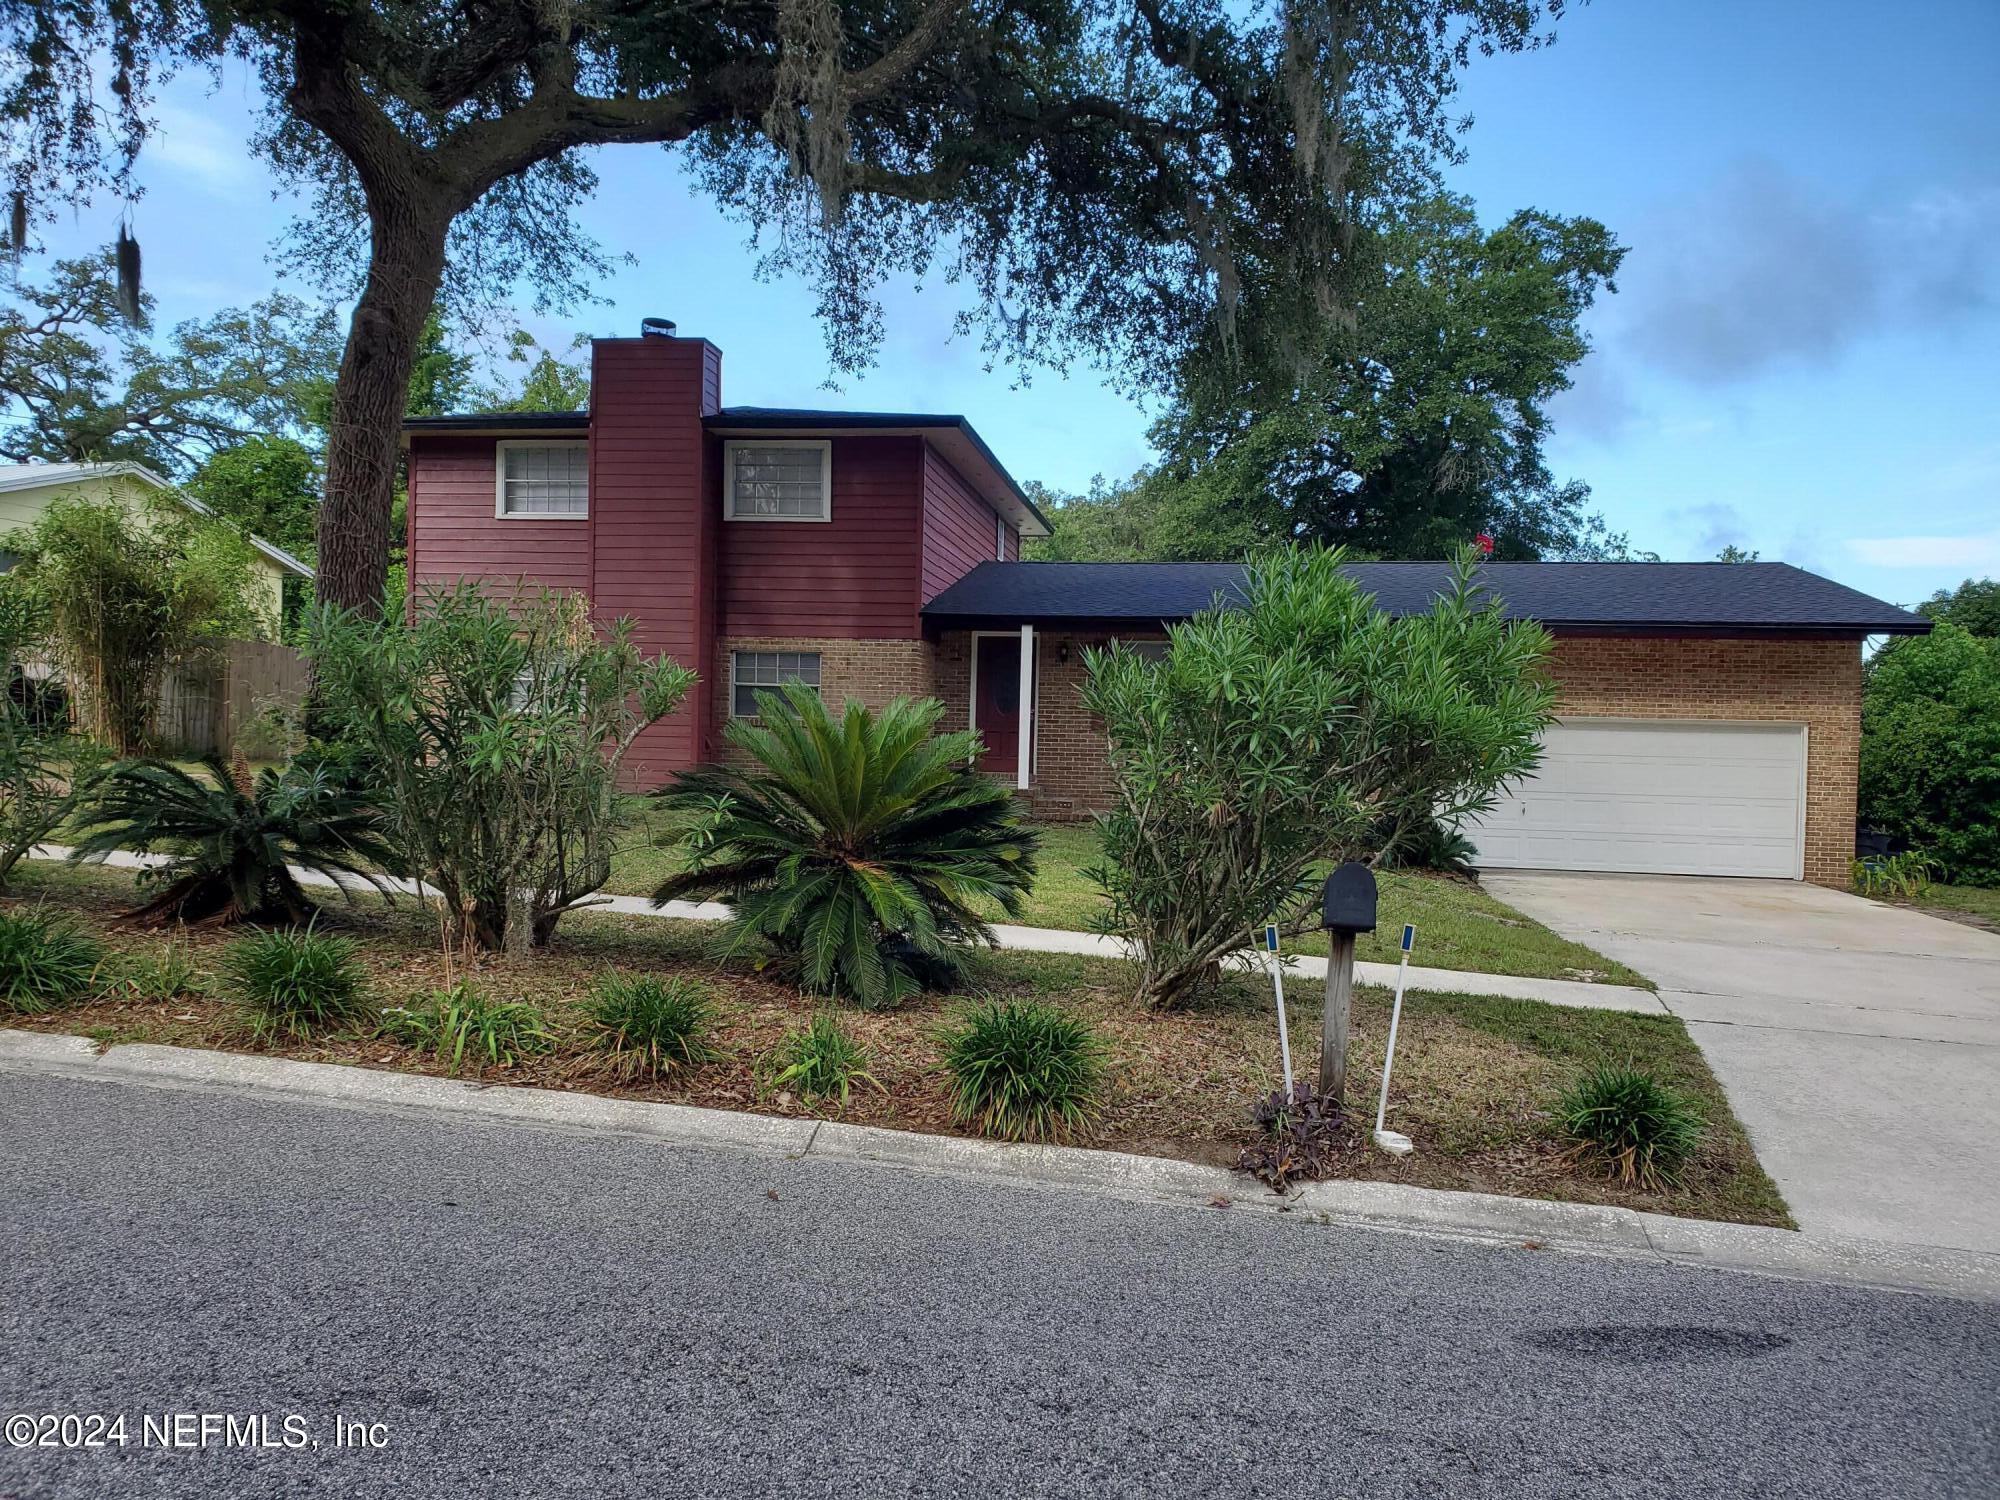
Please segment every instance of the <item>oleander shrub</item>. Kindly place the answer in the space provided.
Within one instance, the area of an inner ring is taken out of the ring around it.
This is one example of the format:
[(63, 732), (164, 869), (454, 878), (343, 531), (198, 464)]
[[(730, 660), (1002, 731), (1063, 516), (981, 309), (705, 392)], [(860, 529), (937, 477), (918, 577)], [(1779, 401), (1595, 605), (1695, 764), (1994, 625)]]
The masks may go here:
[(380, 1018), (380, 1032), (420, 1052), (435, 1056), (455, 1073), (470, 1069), (480, 1074), (490, 1067), (509, 1068), (526, 1058), (548, 1053), (557, 1043), (541, 1009), (523, 1002), (498, 1000), (476, 985), (464, 981), (433, 993), (413, 1006), (385, 1008)]
[(897, 1005), (921, 990), (946, 988), (959, 978), (959, 956), (969, 945), (993, 940), (982, 907), (1018, 916), (1034, 881), (1037, 840), (1011, 790), (974, 768), (980, 740), (974, 732), (934, 733), (944, 709), (938, 700), (895, 699), (876, 712), (851, 702), (837, 714), (808, 686), (758, 694), (758, 720), (731, 719), (724, 737), (755, 764), (707, 767), (685, 773), (659, 795), (688, 830), (690, 865), (656, 889), (654, 903), (689, 897), (727, 901), (735, 917), (723, 940), (729, 953), (768, 943), (796, 967), (805, 988), (875, 1008)]
[(1105, 722), (1114, 793), (1099, 820), (1104, 859), (1091, 873), (1108, 897), (1102, 926), (1135, 952), (1138, 999), (1153, 1007), (1189, 1006), (1223, 987), (1226, 960), (1265, 924), (1311, 917), (1323, 865), (1373, 858), (1424, 822), (1450, 824), (1493, 807), (1507, 785), (1534, 770), (1556, 697), (1545, 668), (1552, 642), (1541, 626), (1508, 619), (1503, 603), (1484, 589), (1475, 553), (1462, 554), (1426, 612), (1390, 616), (1345, 571), (1339, 549), (1292, 548), (1259, 557), (1246, 572), (1241, 598), (1170, 627), (1170, 651), (1157, 661), (1118, 645), (1085, 653), (1084, 705)]
[(248, 1015), (253, 1031), (262, 1037), (282, 1036), (303, 1039), (349, 1024), (368, 1010), (365, 975), (353, 940), (329, 936), (311, 926), (254, 932), (234, 940), (220, 962), (224, 992)]
[(957, 1122), (1006, 1140), (1055, 1140), (1074, 1134), (1097, 1117), (1105, 1067), (1105, 1046), (1086, 1023), (1058, 1007), (1040, 1002), (1010, 1000), (977, 1004), (943, 1035), (945, 1062), (952, 1079), (952, 1116)]
[(23, 1015), (43, 1014), (80, 1000), (90, 991), (106, 953), (101, 942), (68, 919), (38, 907), (19, 907), (0, 913), (0, 1010)]
[(711, 1040), (716, 1008), (709, 985), (681, 977), (628, 976), (610, 972), (598, 980), (584, 1009), (597, 1034), (597, 1046), (609, 1054), (615, 1070), (625, 1076), (663, 1077), (697, 1067), (719, 1055)]
[(844, 1109), (856, 1084), (864, 1084), (886, 1092), (876, 1078), (867, 1071), (868, 1052), (864, 1046), (846, 1032), (835, 1015), (823, 1012), (814, 1016), (808, 1026), (788, 1031), (772, 1054), (768, 1069), (771, 1088), (791, 1090), (809, 1104), (832, 1098)]
[(1566, 1133), (1578, 1143), (1573, 1154), (1598, 1161), (1622, 1182), (1653, 1189), (1678, 1182), (1682, 1169), (1700, 1144), (1706, 1121), (1698, 1105), (1648, 1072), (1606, 1063), (1584, 1073), (1562, 1094), (1556, 1115)]
[(322, 606), (308, 621), (310, 651), (327, 724), (371, 769), (384, 839), (396, 852), (398, 869), (435, 889), (453, 944), (523, 955), (546, 945), (561, 918), (604, 886), (636, 803), (618, 787), (624, 759), (641, 733), (679, 707), (696, 677), (693, 671), (639, 648), (631, 621), (594, 622), (582, 594), (512, 592), (496, 598), (468, 583), (422, 593), (407, 621), (399, 610), (376, 617)]

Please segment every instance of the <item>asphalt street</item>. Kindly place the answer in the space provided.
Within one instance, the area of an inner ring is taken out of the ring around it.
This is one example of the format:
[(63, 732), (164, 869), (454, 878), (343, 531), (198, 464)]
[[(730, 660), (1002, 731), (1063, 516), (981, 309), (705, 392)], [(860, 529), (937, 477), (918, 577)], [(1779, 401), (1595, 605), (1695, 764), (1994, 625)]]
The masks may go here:
[[(1159, 1206), (1056, 1190), (1009, 1188), (888, 1169), (45, 1075), (0, 1072), (0, 1413), (124, 1416), (124, 1447), (0, 1449), (0, 1496), (65, 1496), (1289, 1495), (1335, 1497), (1995, 1496), (2000, 1493), (2000, 1306), (1313, 1223), (1293, 1216)], [(360, 1424), (366, 1446), (336, 1446), (336, 1422)]]

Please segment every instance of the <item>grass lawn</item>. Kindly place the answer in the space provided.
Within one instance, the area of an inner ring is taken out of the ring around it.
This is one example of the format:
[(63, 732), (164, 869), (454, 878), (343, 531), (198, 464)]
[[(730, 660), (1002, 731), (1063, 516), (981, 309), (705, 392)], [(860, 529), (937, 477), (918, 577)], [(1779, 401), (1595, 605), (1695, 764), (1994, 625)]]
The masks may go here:
[(1934, 884), (1912, 899), (1899, 903), (1951, 920), (2000, 932), (2000, 888)]
[[(1406, 1004), (1389, 1122), (1417, 1140), (1417, 1154), (1398, 1161), (1373, 1152), (1357, 1130), (1337, 1161), (1336, 1175), (1544, 1198), (1623, 1204), (1654, 1211), (1784, 1226), (1791, 1221), (1715, 1080), (1678, 1020), (1468, 996), (1418, 994)], [(939, 1030), (972, 996), (1039, 997), (1086, 1020), (1107, 1044), (1109, 1063), (1100, 1116), (1075, 1142), (1227, 1165), (1250, 1137), (1249, 1104), (1276, 1085), (1277, 1051), (1267, 989), (1247, 976), (1215, 1006), (1190, 1013), (1149, 1014), (1132, 1003), (1133, 966), (1118, 960), (984, 951), (971, 958), (962, 995), (931, 996), (893, 1013), (838, 1009), (839, 1022), (869, 1049), (868, 1067), (883, 1089), (857, 1089), (843, 1119), (894, 1128), (962, 1134), (950, 1117)], [(566, 919), (550, 952), (527, 960), (482, 957), (473, 977), (493, 995), (542, 1007), (558, 1047), (487, 1080), (796, 1116), (816, 1112), (765, 1083), (769, 1051), (824, 1004), (744, 962), (722, 965), (711, 956), (712, 926), (597, 913)], [(368, 1022), (309, 1041), (260, 1045), (212, 979), (231, 934), (205, 930), (169, 935), (122, 928), (112, 918), (135, 898), (129, 872), (37, 864), (20, 871), (14, 899), (69, 910), (113, 947), (93, 996), (49, 1017), (0, 1017), (5, 1024), (89, 1035), (107, 1043), (144, 1040), (426, 1073), (446, 1072), (445, 1064), (378, 1035)], [(1557, 1092), (1582, 1068), (1600, 1059), (1639, 1064), (1696, 1098), (1710, 1120), (1703, 1145), (1677, 1188), (1651, 1192), (1623, 1187), (1572, 1156), (1548, 1115)], [(594, 1047), (580, 1004), (596, 976), (609, 969), (699, 975), (714, 989), (718, 1059), (668, 1081), (621, 1082)], [(374, 1003), (405, 1004), (441, 985), (447, 973), (432, 921), (411, 902), (387, 909), (374, 900), (328, 913), (328, 921), (358, 937)], [(1350, 1067), (1357, 1104), (1374, 1099), (1387, 1016), (1387, 995), (1368, 988), (1357, 993)], [(1301, 1060), (1316, 1054), (1318, 984), (1300, 984), (1292, 991), (1293, 1051)], [(176, 944), (193, 981), (163, 994), (172, 966), (154, 961)], [(1242, 1196), (1266, 1191), (1245, 1176)]]
[[(1402, 925), (1409, 922), (1418, 928), (1414, 963), (1447, 969), (1531, 977), (1588, 980), (1651, 987), (1648, 979), (1585, 946), (1566, 940), (1466, 881), (1424, 874), (1385, 872), (1379, 875), (1379, 930), (1356, 943), (1359, 958), (1394, 963)], [(1088, 931), (1102, 906), (1102, 897), (1084, 872), (1100, 858), (1095, 826), (1086, 822), (1041, 824), (1040, 876), (1029, 908), (1020, 919), (1023, 925)], [(655, 816), (646, 833), (621, 855), (608, 888), (621, 893), (648, 894), (681, 860), (665, 821)], [(1299, 952), (1324, 955), (1325, 936), (1314, 933), (1291, 945)]]

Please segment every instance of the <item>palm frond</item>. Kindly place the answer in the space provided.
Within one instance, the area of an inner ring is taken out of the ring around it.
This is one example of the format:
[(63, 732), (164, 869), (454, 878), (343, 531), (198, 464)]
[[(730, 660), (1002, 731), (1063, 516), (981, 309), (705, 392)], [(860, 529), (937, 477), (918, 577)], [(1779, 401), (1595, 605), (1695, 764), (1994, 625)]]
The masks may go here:
[(659, 795), (667, 808), (701, 830), (692, 866), (660, 883), (654, 903), (695, 896), (729, 901), (740, 925), (797, 956), (807, 986), (876, 1006), (894, 1004), (952, 969), (951, 948), (992, 939), (981, 906), (1017, 914), (1034, 881), (1036, 840), (1010, 790), (969, 766), (973, 735), (933, 733), (944, 709), (936, 700), (896, 699), (877, 711), (849, 703), (836, 715), (810, 688), (794, 684), (759, 697), (759, 721), (733, 720), (724, 737), (751, 765), (708, 767), (686, 773)]

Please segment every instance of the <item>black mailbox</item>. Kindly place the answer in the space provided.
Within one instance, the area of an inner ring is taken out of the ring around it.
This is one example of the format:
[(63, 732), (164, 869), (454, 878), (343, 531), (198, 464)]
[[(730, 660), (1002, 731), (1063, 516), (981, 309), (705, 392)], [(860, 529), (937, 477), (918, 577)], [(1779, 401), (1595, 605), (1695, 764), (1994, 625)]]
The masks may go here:
[(1322, 928), (1334, 932), (1352, 934), (1374, 931), (1377, 925), (1377, 884), (1373, 871), (1359, 862), (1348, 862), (1336, 868), (1327, 876), (1324, 887)]

